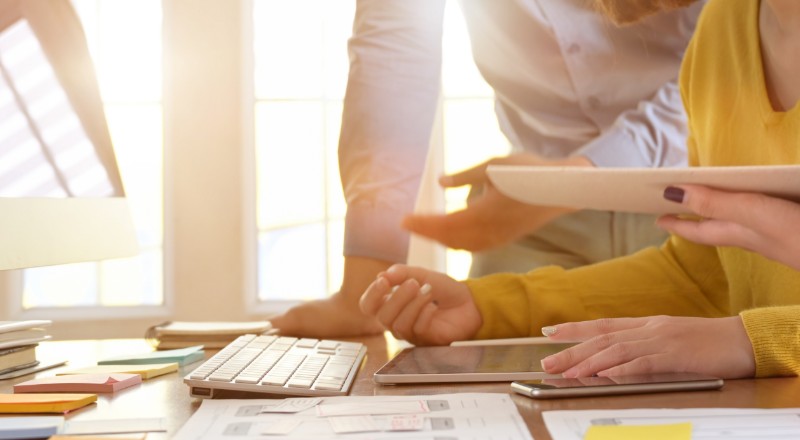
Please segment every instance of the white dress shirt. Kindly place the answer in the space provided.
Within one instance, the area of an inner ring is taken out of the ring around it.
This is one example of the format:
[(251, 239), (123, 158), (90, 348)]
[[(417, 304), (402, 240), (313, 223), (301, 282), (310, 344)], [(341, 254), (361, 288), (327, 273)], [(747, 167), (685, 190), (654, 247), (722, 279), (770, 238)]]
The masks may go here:
[[(551, 159), (583, 154), (599, 167), (642, 167), (684, 166), (686, 162), (686, 126), (677, 80), (681, 60), (703, 2), (681, 10), (660, 14), (633, 26), (619, 28), (592, 9), (590, 0), (462, 0), (461, 4), (468, 27), (475, 62), (484, 78), (495, 91), (497, 116), (501, 128), (515, 150), (529, 151)], [(344, 255), (368, 257), (394, 262), (406, 260), (409, 236), (398, 227), (403, 216), (412, 212), (426, 158), (440, 87), (444, 0), (358, 0), (350, 51), (350, 69), (339, 144), (340, 169), (347, 205)]]

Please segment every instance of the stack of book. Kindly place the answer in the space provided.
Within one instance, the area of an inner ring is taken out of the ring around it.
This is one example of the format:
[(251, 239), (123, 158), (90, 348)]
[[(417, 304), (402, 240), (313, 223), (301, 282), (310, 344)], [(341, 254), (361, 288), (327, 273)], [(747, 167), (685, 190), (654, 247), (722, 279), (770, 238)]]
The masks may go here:
[(29, 320), (27, 321), (0, 321), (0, 379), (7, 377), (12, 377), (19, 373), (36, 367), (39, 363), (36, 357), (35, 348), (38, 343), (51, 338), (46, 329), (52, 322), (48, 320)]
[(240, 335), (249, 334), (259, 335), (270, 331), (272, 327), (269, 321), (227, 322), (197, 322), (175, 321), (152, 326), (148, 329), (145, 336), (149, 343), (160, 350), (168, 349), (184, 348), (199, 345), (209, 349), (214, 348), (222, 348), (234, 340)]

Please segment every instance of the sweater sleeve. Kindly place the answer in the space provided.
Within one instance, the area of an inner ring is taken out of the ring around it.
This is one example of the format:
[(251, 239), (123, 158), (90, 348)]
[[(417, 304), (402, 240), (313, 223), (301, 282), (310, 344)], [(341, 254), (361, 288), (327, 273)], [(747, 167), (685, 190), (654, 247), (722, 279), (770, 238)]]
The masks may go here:
[(484, 320), (476, 339), (539, 336), (541, 327), (561, 323), (615, 317), (634, 317), (656, 315), (720, 317), (729, 315), (729, 307), (727, 283), (715, 249), (672, 236), (661, 248), (649, 248), (629, 256), (571, 270), (566, 270), (556, 267), (546, 267), (523, 274), (498, 274), (466, 281)]
[(748, 335), (753, 346), (756, 364), (756, 377), (793, 376), (800, 375), (800, 305), (758, 308), (747, 310), (740, 313)]

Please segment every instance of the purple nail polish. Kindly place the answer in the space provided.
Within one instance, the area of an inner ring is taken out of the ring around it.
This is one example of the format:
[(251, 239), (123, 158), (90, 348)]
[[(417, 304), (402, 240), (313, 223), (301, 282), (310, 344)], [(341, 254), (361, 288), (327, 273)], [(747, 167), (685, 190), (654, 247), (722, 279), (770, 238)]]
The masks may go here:
[(678, 203), (683, 203), (685, 192), (683, 189), (676, 187), (669, 186), (664, 190), (663, 197), (667, 200)]

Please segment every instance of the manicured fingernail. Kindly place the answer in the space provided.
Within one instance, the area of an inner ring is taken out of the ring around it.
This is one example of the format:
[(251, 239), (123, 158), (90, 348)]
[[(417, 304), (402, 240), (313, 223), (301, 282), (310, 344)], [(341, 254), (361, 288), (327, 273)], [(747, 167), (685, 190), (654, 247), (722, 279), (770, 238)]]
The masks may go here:
[(553, 367), (555, 362), (549, 357), (546, 357), (541, 360), (541, 363), (542, 369), (546, 371)]
[(685, 192), (683, 189), (676, 187), (669, 186), (664, 190), (663, 197), (667, 200), (678, 203), (683, 203)]
[(543, 335), (547, 337), (554, 335), (557, 331), (557, 327), (553, 326), (546, 326), (541, 329)]
[(432, 289), (432, 286), (429, 284), (427, 283), (420, 287), (420, 293), (421, 295), (425, 295), (429, 294)]

